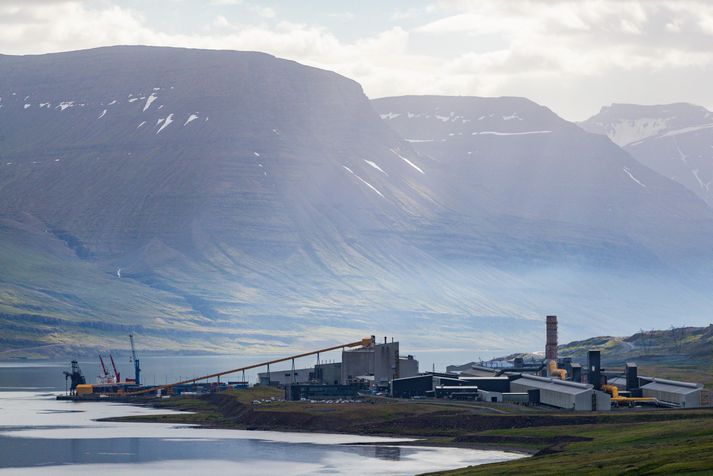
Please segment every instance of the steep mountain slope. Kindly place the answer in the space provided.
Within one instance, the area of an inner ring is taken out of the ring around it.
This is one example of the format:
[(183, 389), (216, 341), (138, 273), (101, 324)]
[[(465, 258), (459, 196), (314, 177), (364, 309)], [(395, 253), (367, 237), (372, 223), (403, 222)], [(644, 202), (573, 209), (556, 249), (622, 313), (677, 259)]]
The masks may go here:
[[(124, 325), (139, 318), (151, 347), (165, 348), (166, 329), (188, 328), (182, 348), (272, 350), (285, 345), (309, 346), (309, 340), (332, 341), (363, 332), (414, 330), (430, 325), (427, 316), (439, 316), (444, 327), (433, 338), (479, 326), (477, 319), (463, 322), (462, 315), (503, 316), (518, 319), (528, 315), (527, 307), (484, 296), (463, 277), (411, 242), (411, 231), (421, 222), (427, 223), (440, 209), (410, 147), (380, 121), (358, 84), (337, 75), (262, 54), (135, 47), (115, 47), (69, 53), (26, 57), (0, 57), (0, 132), (0, 216), (4, 218), (7, 248), (3, 289), (14, 290), (3, 316), (19, 342), (28, 341), (34, 321), (54, 323), (51, 342), (96, 342), (86, 335), (105, 329), (101, 339), (123, 339)], [(61, 309), (45, 305), (49, 292), (60, 292), (45, 284), (46, 274), (57, 274), (63, 265), (69, 274), (55, 280), (65, 298)], [(16, 259), (18, 245), (24, 254), (43, 257), (38, 270)], [(72, 306), (84, 301), (91, 316), (76, 320)], [(125, 295), (122, 306), (103, 297)]]
[(678, 266), (710, 259), (711, 213), (701, 201), (676, 183), (657, 174), (639, 163), (606, 139), (584, 132), (575, 125), (561, 119), (546, 108), (520, 98), (422, 97), (386, 98), (372, 101), (382, 118), (420, 153), (431, 158), (438, 177), (434, 185), (447, 208), (478, 216), (480, 220), (497, 220), (498, 228), (515, 237), (518, 223), (525, 223), (528, 230), (535, 231), (537, 240), (563, 240), (578, 249), (592, 247), (596, 259), (633, 261), (637, 266), (656, 261)]
[[(35, 347), (42, 353), (125, 345), (125, 333), (135, 330), (146, 349), (275, 353), (373, 334), (391, 334), (420, 348), (460, 351), (517, 348), (539, 341), (540, 316), (553, 311), (572, 318), (563, 327), (563, 336), (601, 334), (603, 328), (638, 329), (641, 320), (665, 323), (678, 312), (692, 324), (707, 318), (712, 305), (709, 290), (713, 212), (681, 187), (643, 167), (604, 138), (584, 132), (535, 104), (516, 99), (428, 99), (445, 105), (404, 104), (398, 111), (386, 100), (372, 103), (392, 120), (382, 121), (357, 83), (332, 73), (259, 53), (138, 47), (116, 47), (50, 55), (0, 58), (0, 275), (2, 347), (11, 351)], [(434, 114), (436, 106), (448, 114), (403, 122), (396, 114)]]
[(509, 269), (516, 280), (501, 286), (514, 296), (525, 295), (540, 304), (545, 300), (570, 314), (564, 321), (565, 334), (597, 322), (603, 329), (652, 320), (667, 326), (683, 318), (704, 322), (711, 309), (710, 259), (711, 215), (705, 204), (681, 186), (643, 166), (605, 138), (588, 133), (556, 116), (548, 109), (521, 98), (413, 97), (382, 98), (372, 102), (384, 121), (409, 141), (429, 167), (434, 193), (448, 211), (438, 216), (443, 229), (449, 229), (450, 239), (439, 242), (440, 258), (456, 267), (467, 268), (475, 261), (495, 262), (500, 270)]
[(586, 130), (609, 136), (613, 141), (621, 146), (640, 162), (661, 174), (681, 184), (704, 200), (708, 205), (713, 206), (713, 126), (713, 113), (702, 107), (683, 103), (665, 105), (647, 106), (624, 104), (616, 104), (603, 108), (598, 114), (579, 125)]

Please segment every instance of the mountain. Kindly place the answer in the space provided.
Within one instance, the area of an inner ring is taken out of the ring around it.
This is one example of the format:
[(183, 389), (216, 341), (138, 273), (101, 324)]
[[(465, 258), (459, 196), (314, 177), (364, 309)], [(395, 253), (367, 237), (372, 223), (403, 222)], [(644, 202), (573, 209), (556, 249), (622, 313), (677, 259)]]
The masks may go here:
[[(626, 362), (635, 362), (639, 368), (639, 375), (653, 376), (704, 383), (709, 388), (713, 383), (713, 375), (711, 371), (711, 359), (713, 355), (713, 324), (704, 327), (682, 326), (673, 326), (665, 330), (641, 330), (629, 336), (599, 336), (558, 345), (558, 355), (562, 358), (569, 358), (586, 366), (588, 351), (594, 349), (600, 350), (602, 361), (609, 370), (623, 369)], [(495, 359), (512, 361), (515, 357), (521, 357), (528, 361), (541, 362), (544, 358), (544, 352), (534, 353), (517, 353)], [(452, 366), (450, 370), (459, 371), (471, 369), (477, 362), (472, 362), (459, 366)]]
[(642, 267), (655, 262), (689, 265), (701, 259), (710, 260), (711, 213), (699, 199), (676, 183), (643, 166), (611, 142), (595, 134), (586, 133), (574, 124), (561, 119), (548, 109), (523, 98), (474, 98), (423, 96), (376, 99), (373, 104), (384, 120), (430, 162), (438, 177), (434, 185), (446, 208), (477, 217), (478, 221), (498, 220), (497, 228), (515, 238), (518, 224), (526, 222), (528, 231), (535, 232), (538, 244), (546, 240), (569, 241), (564, 244), (593, 257), (600, 263), (603, 259), (610, 263), (625, 261)]
[(709, 206), (713, 206), (713, 149), (713, 113), (702, 107), (684, 103), (648, 106), (625, 104), (615, 104), (604, 108), (596, 115), (579, 125), (586, 130), (606, 135), (614, 142), (621, 146), (640, 162), (664, 176), (681, 184), (704, 200)]
[[(713, 211), (682, 187), (642, 166), (605, 138), (586, 132), (525, 99), (434, 98), (428, 107), (399, 98), (370, 102), (358, 84), (337, 74), (260, 53), (145, 47), (111, 47), (39, 56), (0, 56), (0, 345), (3, 356), (90, 353), (101, 347), (126, 348), (126, 333), (136, 332), (144, 351), (218, 352), (252, 354), (282, 354), (376, 334), (397, 336), (411, 351), (439, 349), (451, 353), (520, 348), (537, 344), (543, 315), (557, 311), (563, 318), (562, 335), (591, 335), (604, 329), (637, 329), (642, 321), (665, 323), (682, 316), (692, 323), (706, 319), (712, 304), (709, 289)], [(411, 130), (394, 114), (433, 114), (436, 106), (448, 112)]]
[[(77, 350), (103, 344), (125, 347), (125, 333), (134, 329), (149, 349), (267, 352), (407, 329), (439, 338), (468, 329), (504, 326), (505, 320), (522, 320), (526, 307), (481, 296), (465, 284), (467, 279), (442, 264), (409, 237), (441, 210), (415, 161), (415, 153), (403, 140), (381, 122), (357, 83), (329, 72), (258, 53), (136, 47), (116, 47), (41, 56), (0, 57), (0, 217), (2, 217), (2, 312), (6, 348), (26, 348), (31, 345), (59, 344)], [(503, 324), (467, 322), (461, 316), (503, 316)], [(443, 330), (425, 333), (430, 318), (440, 319)]]
[(507, 97), (500, 98), (405, 96), (371, 101), (383, 120), (413, 146), (433, 177), (434, 193), (448, 211), (439, 217), (454, 239), (439, 244), (444, 259), (495, 261), (499, 269), (510, 269), (520, 283), (507, 289), (519, 288), (530, 298), (544, 296), (573, 313), (573, 327), (591, 324), (590, 318), (613, 328), (623, 322), (645, 322), (644, 314), (667, 326), (676, 322), (678, 311), (699, 321), (710, 311), (710, 273), (706, 269), (710, 261), (711, 213), (703, 202), (683, 187), (644, 166), (604, 137), (589, 133), (527, 99)]

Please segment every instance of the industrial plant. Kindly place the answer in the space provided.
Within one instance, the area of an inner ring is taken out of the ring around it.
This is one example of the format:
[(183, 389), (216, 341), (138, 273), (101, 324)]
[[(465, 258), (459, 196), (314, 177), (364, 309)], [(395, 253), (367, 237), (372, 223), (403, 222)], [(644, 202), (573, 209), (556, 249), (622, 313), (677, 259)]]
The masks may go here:
[[(257, 385), (284, 388), (285, 401), (323, 401), (335, 399), (355, 399), (370, 396), (398, 399), (442, 399), (485, 402), (489, 404), (513, 404), (574, 411), (609, 411), (613, 408), (641, 407), (696, 408), (702, 405), (703, 385), (639, 375), (636, 363), (628, 363), (622, 368), (603, 368), (601, 350), (588, 350), (585, 363), (558, 357), (558, 316), (550, 315), (546, 317), (546, 334), (544, 359), (526, 359), (519, 357), (494, 365), (490, 363), (473, 364), (469, 368), (449, 371), (419, 373), (418, 361), (411, 355), (401, 356), (398, 341), (386, 339), (378, 342), (375, 336), (357, 341), (161, 385), (142, 385), (140, 361), (137, 355), (133, 335), (129, 335), (135, 376), (122, 380), (111, 353), (109, 357), (113, 373), (106, 368), (103, 356), (99, 356), (103, 373), (94, 385), (87, 382), (76, 360), (71, 362), (71, 372), (64, 371), (68, 384), (67, 391), (60, 399), (89, 400), (104, 398), (129, 401), (172, 397), (187, 393), (194, 395), (249, 387), (245, 372), (252, 369), (265, 369), (257, 375)], [(295, 368), (296, 360), (315, 355), (318, 363), (311, 367)], [(320, 362), (320, 354), (341, 350), (341, 361)], [(274, 365), (291, 363), (289, 370), (275, 370)], [(230, 380), (225, 377), (238, 374), (241, 380)]]

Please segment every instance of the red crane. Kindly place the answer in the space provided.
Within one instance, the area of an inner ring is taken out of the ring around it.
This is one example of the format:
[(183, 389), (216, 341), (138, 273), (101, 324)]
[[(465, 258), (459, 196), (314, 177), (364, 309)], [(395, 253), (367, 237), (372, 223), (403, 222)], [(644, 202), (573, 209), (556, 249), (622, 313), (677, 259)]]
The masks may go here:
[(103, 378), (104, 382), (108, 381), (109, 377), (109, 373), (105, 365), (102, 357), (100, 353), (99, 356), (99, 357), (101, 365), (103, 372)]
[(116, 383), (120, 383), (120, 374), (115, 364), (113, 357), (110, 352), (110, 354), (109, 355), (114, 372), (115, 379)]

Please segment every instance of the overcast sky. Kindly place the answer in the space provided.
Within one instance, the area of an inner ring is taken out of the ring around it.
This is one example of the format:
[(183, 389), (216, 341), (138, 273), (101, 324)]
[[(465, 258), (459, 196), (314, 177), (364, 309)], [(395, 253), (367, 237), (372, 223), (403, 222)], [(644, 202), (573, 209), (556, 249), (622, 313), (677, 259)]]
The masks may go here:
[(361, 0), (355, 3), (337, 0), (308, 1), (208, 0), (0, 0), (0, 54), (29, 54), (62, 51), (118, 44), (144, 44), (261, 51), (339, 72), (360, 82), (369, 97), (409, 94), (437, 94), (495, 96), (506, 95), (525, 96), (547, 106), (569, 120), (581, 120), (597, 112), (601, 106), (616, 102), (652, 104), (686, 101), (713, 108), (713, 1), (701, 0), (583, 0), (497, 0), (391, 1)]

